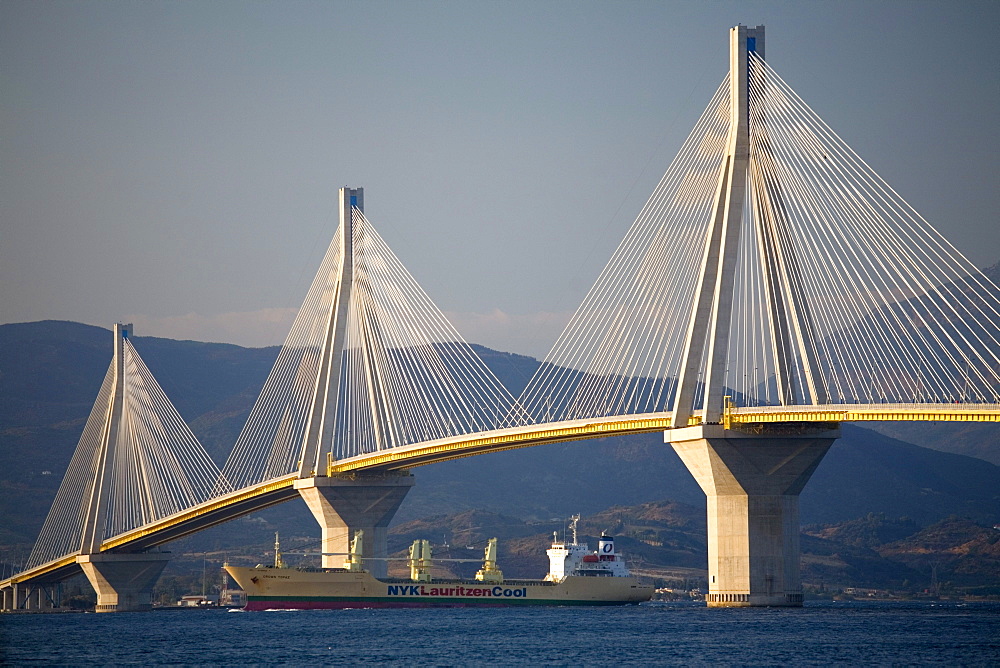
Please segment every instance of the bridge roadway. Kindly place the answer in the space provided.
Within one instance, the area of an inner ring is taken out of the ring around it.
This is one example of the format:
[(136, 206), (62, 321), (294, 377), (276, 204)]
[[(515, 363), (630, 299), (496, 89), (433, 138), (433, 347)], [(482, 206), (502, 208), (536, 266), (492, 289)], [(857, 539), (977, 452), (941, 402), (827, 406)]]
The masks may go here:
[[(661, 432), (672, 428), (669, 412), (576, 420), (531, 425), (449, 437), (331, 462), (326, 473), (331, 476), (378, 476), (429, 464), (466, 457), (553, 443), (652, 432)], [(888, 404), (752, 407), (727, 409), (723, 417), (726, 428), (752, 430), (766, 424), (806, 425), (810, 423), (829, 423), (879, 421), (933, 421), (1000, 422), (1000, 404), (917, 404)], [(135, 552), (144, 550), (298, 497), (294, 484), (298, 474), (291, 473), (213, 499), (104, 541), (100, 551)], [(16, 583), (59, 581), (79, 573), (74, 553), (0, 581), (0, 589)], [(686, 426), (701, 424), (701, 416), (696, 413)]]

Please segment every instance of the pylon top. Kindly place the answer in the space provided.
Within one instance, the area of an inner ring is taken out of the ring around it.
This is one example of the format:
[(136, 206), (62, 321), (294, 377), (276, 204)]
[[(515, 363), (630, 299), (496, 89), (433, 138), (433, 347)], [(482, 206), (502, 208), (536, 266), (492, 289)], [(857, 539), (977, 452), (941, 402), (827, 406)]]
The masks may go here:
[(351, 188), (346, 186), (340, 189), (342, 202), (348, 206), (359, 209), (359, 211), (364, 212), (364, 193), (363, 188)]

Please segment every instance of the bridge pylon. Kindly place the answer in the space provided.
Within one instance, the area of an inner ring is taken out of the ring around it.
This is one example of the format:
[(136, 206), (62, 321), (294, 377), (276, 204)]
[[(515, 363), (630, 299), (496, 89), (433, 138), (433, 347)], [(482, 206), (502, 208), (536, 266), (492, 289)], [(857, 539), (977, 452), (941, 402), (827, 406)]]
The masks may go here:
[[(737, 26), (730, 30), (730, 121), (725, 154), (720, 174), (686, 339), (671, 424), (686, 426), (700, 408), (702, 425), (672, 429), (664, 435), (707, 495), (709, 586), (706, 602), (711, 607), (801, 606), (798, 495), (840, 432), (835, 425), (779, 425), (766, 429), (730, 429), (724, 415), (728, 401), (726, 382), (729, 337), (733, 321), (735, 277), (738, 267), (749, 171), (755, 170), (750, 154), (751, 141), (766, 150), (767, 136), (751, 136), (751, 86), (766, 87), (766, 81), (751, 81), (750, 65), (753, 55), (764, 58), (764, 27)], [(770, 179), (753, 178), (754, 203), (762, 203), (754, 214), (758, 248), (768, 267), (763, 281), (780, 404), (793, 403), (791, 360), (799, 359), (805, 400), (813, 404), (828, 402), (824, 387), (813, 380), (813, 369), (817, 369), (810, 315), (801, 291), (794, 255), (779, 264), (775, 258), (785, 224), (780, 184)]]
[[(322, 541), (322, 567), (339, 569), (349, 551), (351, 540), (358, 530), (363, 530), (362, 554), (369, 560), (363, 565), (378, 578), (387, 575), (387, 526), (415, 481), (411, 474), (342, 478), (329, 475), (325, 454), (332, 458), (333, 442), (340, 404), (342, 376), (354, 278), (354, 211), (364, 212), (363, 188), (345, 188), (339, 190), (338, 206), (340, 218), (340, 263), (330, 281), (334, 285), (304, 439), (296, 488), (321, 527)], [(371, 346), (360, 346), (360, 360), (367, 378), (367, 403), (371, 418), (369, 422), (376, 447), (382, 447), (380, 402), (377, 396), (377, 364), (373, 357)]]
[[(59, 607), (59, 583), (83, 570), (98, 594), (98, 612), (150, 610), (152, 588), (170, 558), (167, 552), (146, 553), (142, 551), (162, 543), (141, 528), (175, 516), (209, 499), (214, 494), (231, 492), (231, 486), (180, 416), (132, 345), (132, 325), (115, 324), (113, 335), (113, 356), (74, 453), (24, 570), (1, 582), (3, 608)], [(137, 545), (135, 533), (146, 540)]]
[(97, 475), (84, 502), (85, 511), (80, 554), (76, 559), (97, 594), (96, 612), (119, 612), (152, 610), (152, 589), (170, 558), (169, 553), (101, 553), (114, 481), (114, 468), (118, 455), (116, 451), (122, 427), (122, 418), (125, 402), (125, 341), (133, 332), (132, 324), (114, 326), (113, 385), (108, 402), (105, 422), (97, 452)]
[[(319, 360), (302, 448), (298, 478), (303, 479), (318, 475), (325, 476), (324, 445), (332, 447), (341, 394), (342, 370), (354, 279), (354, 210), (364, 211), (363, 188), (343, 188), (339, 189), (338, 204), (340, 223), (338, 228), (340, 260), (329, 281), (333, 284), (333, 292), (325, 319), (325, 329), (319, 354)], [(369, 368), (369, 356), (364, 355), (365, 369)], [(376, 404), (371, 400), (372, 410), (376, 410)], [(373, 426), (378, 424), (379, 420), (373, 420)]]

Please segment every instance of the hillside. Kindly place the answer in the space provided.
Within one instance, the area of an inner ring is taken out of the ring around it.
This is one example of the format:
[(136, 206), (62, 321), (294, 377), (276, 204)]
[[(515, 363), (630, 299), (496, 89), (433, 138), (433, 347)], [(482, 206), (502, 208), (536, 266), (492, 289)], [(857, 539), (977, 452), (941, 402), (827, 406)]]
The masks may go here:
[(923, 529), (910, 536), (876, 547), (877, 551), (884, 557), (905, 565), (926, 575), (930, 574), (940, 584), (964, 587), (987, 584), (995, 586), (1000, 585), (1000, 530), (985, 527), (963, 518), (951, 517)]
[[(702, 505), (705, 497), (673, 451), (656, 433), (619, 439), (603, 439), (538, 447), (447, 462), (414, 470), (418, 483), (399, 512), (401, 518), (411, 519), (447, 509), (479, 508), (532, 519), (541, 519), (596, 512), (615, 504), (634, 505), (666, 496), (691, 505)], [(891, 439), (854, 425), (844, 425), (841, 438), (833, 446), (801, 496), (802, 520), (807, 523), (844, 521), (873, 512), (912, 517), (923, 525), (954, 514), (989, 522), (1000, 516), (1000, 468), (980, 460), (929, 450)]]
[[(540, 522), (577, 513), (594, 514), (616, 505), (634, 506), (667, 497), (700, 509), (705, 498), (670, 447), (656, 434), (553, 445), (458, 460), (415, 469), (418, 483), (396, 517), (397, 524), (432, 516), (479, 510)], [(76, 323), (46, 321), (0, 326), (0, 518), (0, 554), (23, 555), (33, 543), (74, 449), (112, 354), (110, 331)], [(921, 448), (848, 424), (802, 495), (802, 520), (807, 523), (836, 523), (875, 513), (909, 517), (923, 527), (953, 515), (992, 525), (1000, 516), (1000, 468), (980, 460)], [(136, 336), (134, 344), (171, 399), (214, 458), (221, 463), (236, 438), (279, 349), (247, 349), (236, 346)], [(315, 533), (315, 526), (301, 504), (291, 503), (245, 520), (239, 538), (254, 535), (265, 543), (276, 526), (294, 536)], [(534, 359), (476, 347), (493, 370), (516, 394), (539, 363)], [(231, 536), (233, 530), (225, 526), (176, 544), (182, 546), (248, 544)]]
[(974, 457), (984, 460), (996, 465), (1000, 465), (1000, 423), (985, 424), (971, 423), (926, 422), (870, 423), (871, 429), (889, 437), (931, 449)]
[(980, 525), (967, 519), (952, 516), (923, 528), (908, 518), (890, 519), (882, 514), (870, 514), (864, 517), (834, 525), (805, 527), (804, 531), (811, 536), (843, 544), (867, 549), (902, 566), (911, 573), (916, 573), (926, 581), (936, 577), (938, 581), (963, 586), (986, 582), (995, 585), (1000, 584), (1000, 530)]

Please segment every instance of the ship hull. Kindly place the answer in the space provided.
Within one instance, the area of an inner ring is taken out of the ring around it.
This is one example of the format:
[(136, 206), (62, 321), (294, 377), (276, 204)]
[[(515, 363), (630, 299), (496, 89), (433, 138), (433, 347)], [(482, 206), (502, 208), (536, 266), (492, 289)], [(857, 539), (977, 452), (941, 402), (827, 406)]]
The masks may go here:
[(399, 580), (378, 580), (366, 572), (326, 571), (301, 571), (288, 569), (228, 567), (225, 568), (247, 593), (246, 610), (447, 607), (485, 607), (635, 604), (652, 598), (653, 587), (639, 584), (635, 577), (585, 577), (571, 576), (558, 583), (535, 580), (516, 580), (498, 584), (469, 581), (456, 581), (421, 583)]

